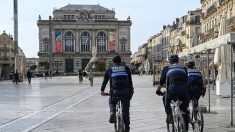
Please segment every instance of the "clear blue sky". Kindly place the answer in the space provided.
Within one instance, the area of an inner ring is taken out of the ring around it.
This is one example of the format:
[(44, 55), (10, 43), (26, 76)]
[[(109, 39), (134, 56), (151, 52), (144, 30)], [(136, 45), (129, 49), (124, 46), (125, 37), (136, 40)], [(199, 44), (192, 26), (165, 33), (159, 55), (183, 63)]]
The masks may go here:
[[(126, 20), (129, 15), (132, 21), (131, 32), (131, 50), (133, 53), (138, 50), (138, 47), (144, 43), (146, 43), (148, 38), (153, 35), (161, 31), (163, 25), (172, 24), (176, 17), (180, 17), (187, 14), (187, 11), (191, 10), (195, 10), (196, 8), (200, 8), (200, 0), (66, 0), (18, 0), (19, 27), (19, 45), (23, 50), (27, 58), (28, 57), (37, 57), (39, 39), (38, 41), (38, 30), (37, 25), (38, 15), (40, 14), (43, 19), (48, 19), (49, 15), (52, 15), (53, 8), (59, 8), (64, 6), (68, 4), (100, 4), (100, 5), (110, 9), (115, 8), (116, 13), (116, 17), (120, 20)], [(7, 34), (13, 34), (13, 0), (2, 0), (0, 6), (0, 35), (5, 30)]]

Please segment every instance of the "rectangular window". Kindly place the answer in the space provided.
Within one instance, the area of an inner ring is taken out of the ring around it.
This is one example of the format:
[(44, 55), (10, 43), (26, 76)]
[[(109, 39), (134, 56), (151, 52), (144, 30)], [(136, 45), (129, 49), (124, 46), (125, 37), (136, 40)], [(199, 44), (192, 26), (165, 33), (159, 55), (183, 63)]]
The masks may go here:
[(3, 47), (3, 48), (7, 48), (7, 46), (4, 42)]
[(200, 16), (195, 16), (195, 21), (196, 23), (200, 23)]
[(47, 42), (45, 42), (44, 45), (44, 51), (47, 52), (49, 51), (49, 46)]
[(124, 42), (122, 42), (121, 45), (121, 51), (126, 51), (126, 45), (125, 47), (126, 43)]

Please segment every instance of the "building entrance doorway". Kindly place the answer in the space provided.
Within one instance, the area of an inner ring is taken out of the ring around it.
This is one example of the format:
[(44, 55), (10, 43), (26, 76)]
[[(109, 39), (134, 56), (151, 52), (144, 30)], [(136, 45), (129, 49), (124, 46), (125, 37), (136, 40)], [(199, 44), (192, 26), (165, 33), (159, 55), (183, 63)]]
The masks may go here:
[(82, 69), (84, 70), (86, 67), (89, 61), (89, 59), (82, 59)]
[(73, 72), (73, 59), (66, 59), (66, 73), (70, 73)]

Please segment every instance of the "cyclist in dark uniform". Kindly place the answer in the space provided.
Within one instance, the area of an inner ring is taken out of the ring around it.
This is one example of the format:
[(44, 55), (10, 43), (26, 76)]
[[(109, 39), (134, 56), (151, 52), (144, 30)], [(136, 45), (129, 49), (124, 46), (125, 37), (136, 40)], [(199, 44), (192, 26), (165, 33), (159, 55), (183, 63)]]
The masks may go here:
[(120, 56), (116, 56), (113, 58), (113, 62), (114, 64), (106, 70), (101, 88), (101, 95), (105, 96), (106, 94), (104, 91), (108, 81), (110, 80), (110, 97), (109, 101), (110, 111), (110, 117), (109, 121), (110, 123), (114, 123), (116, 120), (115, 114), (116, 110), (116, 104), (117, 102), (116, 97), (121, 97), (122, 109), (123, 118), (126, 132), (129, 132), (130, 129), (129, 124), (130, 126), (129, 109), (130, 105), (130, 101), (134, 92), (132, 81), (132, 79), (130, 69), (128, 66), (122, 64), (121, 62), (121, 58)]
[[(188, 75), (188, 82), (190, 97), (190, 99), (196, 99), (197, 101), (198, 103), (198, 101), (200, 97), (200, 96), (204, 96), (205, 94), (205, 90), (203, 86), (203, 82), (201, 73), (198, 69), (194, 68), (195, 64), (195, 62), (190, 60), (186, 62), (185, 66), (187, 67)], [(198, 105), (198, 104), (199, 103), (195, 104)]]
[(187, 68), (182, 65), (178, 64), (179, 60), (179, 59), (178, 55), (170, 55), (168, 58), (170, 65), (164, 67), (160, 78), (160, 83), (157, 88), (156, 93), (156, 94), (161, 95), (163, 94), (161, 91), (161, 87), (165, 84), (166, 84), (166, 89), (167, 91), (165, 95), (164, 93), (163, 99), (163, 102), (165, 107), (165, 111), (167, 115), (167, 117), (166, 121), (169, 122), (172, 120), (172, 114), (170, 104), (171, 100), (175, 99), (177, 97), (183, 102), (180, 106), (180, 109), (186, 114), (183, 114), (183, 115), (185, 122), (187, 131), (188, 129), (189, 116), (189, 112), (187, 109), (189, 105), (189, 93), (187, 88), (188, 78)]

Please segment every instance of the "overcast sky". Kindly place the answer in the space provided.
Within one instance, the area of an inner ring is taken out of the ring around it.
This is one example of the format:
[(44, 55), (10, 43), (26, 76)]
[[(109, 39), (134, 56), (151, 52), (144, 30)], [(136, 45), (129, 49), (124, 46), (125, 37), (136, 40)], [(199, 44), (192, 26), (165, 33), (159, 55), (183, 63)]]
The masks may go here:
[[(18, 41), (19, 45), (23, 50), (27, 58), (28, 57), (38, 57), (37, 55), (39, 43), (38, 36), (38, 29), (37, 25), (38, 15), (40, 14), (43, 19), (48, 19), (49, 16), (52, 15), (53, 8), (60, 8), (68, 4), (98, 4), (102, 6), (110, 9), (114, 8), (116, 12), (116, 17), (120, 20), (126, 20), (129, 15), (132, 21), (131, 32), (131, 49), (132, 53), (138, 50), (138, 47), (144, 43), (146, 43), (148, 38), (153, 35), (161, 31), (163, 25), (172, 24), (176, 17), (180, 17), (187, 14), (187, 11), (196, 9), (201, 7), (200, 0), (18, 0), (19, 28), (19, 32)], [(0, 35), (5, 30), (7, 34), (13, 34), (13, 0), (1, 0), (0, 9)]]

